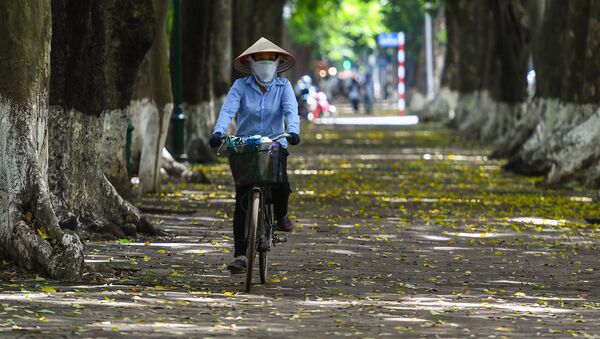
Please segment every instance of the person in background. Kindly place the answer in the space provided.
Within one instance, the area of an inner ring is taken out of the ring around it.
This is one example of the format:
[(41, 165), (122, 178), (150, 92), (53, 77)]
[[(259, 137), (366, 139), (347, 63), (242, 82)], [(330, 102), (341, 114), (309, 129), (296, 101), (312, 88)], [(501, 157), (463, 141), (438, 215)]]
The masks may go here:
[(368, 114), (372, 114), (373, 112), (374, 96), (374, 85), (372, 79), (372, 74), (370, 73), (366, 73), (366, 74), (363, 86), (364, 90), (364, 103), (365, 113)]
[(333, 104), (333, 78), (328, 75), (322, 78), (321, 78), (318, 85), (319, 85), (319, 91), (325, 93), (329, 102)]
[[(261, 38), (233, 61), (233, 65), (236, 70), (248, 76), (235, 80), (221, 109), (209, 144), (213, 147), (218, 147), (223, 142), (221, 138), (226, 132), (232, 119), (237, 118), (236, 136), (262, 135), (272, 138), (284, 133), (286, 125), (290, 136), (289, 143), (293, 145), (300, 143), (300, 126), (298, 112), (298, 105), (292, 85), (286, 78), (277, 77), (277, 73), (293, 68), (295, 61), (292, 55), (267, 39)], [(246, 272), (246, 256), (245, 225), (246, 215), (245, 211), (251, 186), (236, 186), (236, 202), (233, 222), (234, 244), (234, 261), (227, 266), (232, 274), (240, 274)], [(286, 171), (287, 167), (288, 143), (284, 138), (280, 143), (284, 150), (281, 165), (283, 169), (283, 183), (272, 188), (277, 230), (288, 232), (293, 229), (293, 225), (287, 215), (289, 197), (291, 190)]]
[(308, 75), (303, 75), (297, 82), (294, 89), (296, 97), (298, 104), (298, 113), (301, 118), (307, 119), (309, 113), (311, 109), (310, 101), (310, 97), (312, 85), (312, 78)]
[(358, 112), (360, 97), (360, 86), (358, 81), (354, 76), (351, 81), (349, 89), (348, 96), (352, 104), (353, 109), (354, 113)]

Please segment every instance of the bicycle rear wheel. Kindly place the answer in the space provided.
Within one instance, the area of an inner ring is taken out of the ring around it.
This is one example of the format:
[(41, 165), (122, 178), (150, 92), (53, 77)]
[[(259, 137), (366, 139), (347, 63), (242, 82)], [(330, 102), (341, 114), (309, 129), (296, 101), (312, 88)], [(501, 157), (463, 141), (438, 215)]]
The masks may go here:
[(248, 234), (247, 245), (247, 258), (246, 287), (246, 292), (250, 292), (252, 279), (253, 267), (255, 257), (256, 253), (256, 236), (259, 217), (260, 197), (260, 192), (254, 192), (251, 202), (250, 206), (251, 206), (247, 213), (250, 213)]

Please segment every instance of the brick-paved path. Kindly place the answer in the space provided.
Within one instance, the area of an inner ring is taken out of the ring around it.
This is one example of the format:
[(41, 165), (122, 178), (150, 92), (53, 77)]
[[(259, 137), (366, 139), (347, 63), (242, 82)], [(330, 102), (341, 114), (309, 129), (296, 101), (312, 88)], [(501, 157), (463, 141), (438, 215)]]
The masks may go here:
[(499, 162), (485, 159), (488, 149), (459, 139), (437, 126), (419, 125), (410, 127), (345, 127), (305, 126), (302, 145), (292, 149), (289, 173), (295, 189), (291, 204), (292, 218), (298, 226), (286, 243), (275, 248), (271, 256), (271, 282), (266, 286), (256, 285), (252, 294), (243, 293), (243, 277), (230, 277), (224, 266), (231, 258), (232, 185), (225, 162), (204, 168), (213, 180), (213, 184), (176, 186), (177, 193), (143, 198), (143, 206), (154, 203), (177, 212), (152, 215), (169, 233), (169, 237), (154, 239), (130, 239), (117, 242), (87, 242), (88, 262), (107, 263), (114, 270), (104, 274), (105, 282), (59, 283), (16, 271), (8, 264), (2, 265), (0, 296), (0, 337), (298, 337), (350, 336), (360, 338), (384, 336), (423, 337), (596, 337), (600, 335), (598, 237), (582, 220), (582, 215), (598, 209), (587, 197), (592, 193), (580, 189), (546, 190), (535, 185), (535, 180), (502, 173)]

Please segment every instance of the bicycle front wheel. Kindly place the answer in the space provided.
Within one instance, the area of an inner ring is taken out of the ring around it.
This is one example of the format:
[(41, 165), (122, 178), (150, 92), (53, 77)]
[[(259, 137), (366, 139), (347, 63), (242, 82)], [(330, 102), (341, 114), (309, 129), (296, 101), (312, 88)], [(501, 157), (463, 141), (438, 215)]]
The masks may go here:
[(269, 252), (267, 251), (262, 251), (260, 252), (259, 253), (259, 268), (260, 278), (261, 284), (265, 284), (267, 280), (267, 274), (268, 256)]
[(247, 261), (246, 284), (246, 292), (250, 292), (252, 279), (253, 267), (255, 257), (256, 253), (256, 236), (259, 217), (260, 197), (260, 192), (254, 192), (252, 199), (250, 203), (251, 208), (249, 209), (247, 213), (250, 213), (248, 228), (247, 251)]

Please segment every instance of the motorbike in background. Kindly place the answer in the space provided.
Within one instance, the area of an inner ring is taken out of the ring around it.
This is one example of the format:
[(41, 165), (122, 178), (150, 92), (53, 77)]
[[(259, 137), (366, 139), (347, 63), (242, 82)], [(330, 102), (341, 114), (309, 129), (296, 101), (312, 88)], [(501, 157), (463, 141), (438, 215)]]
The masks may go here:
[(337, 117), (337, 108), (329, 102), (327, 95), (323, 92), (317, 92), (315, 87), (312, 84), (312, 80), (309, 75), (305, 75), (297, 82), (295, 90), (298, 103), (298, 113), (301, 118), (311, 121), (321, 118)]
[(314, 106), (312, 110), (308, 114), (307, 118), (311, 121), (316, 120), (322, 118), (333, 118), (337, 117), (337, 111), (336, 107), (329, 102), (327, 95), (323, 92), (317, 92), (314, 99)]
[(310, 92), (315, 90), (312, 84), (312, 79), (307, 75), (303, 75), (298, 81), (294, 89), (296, 94), (296, 98), (298, 103), (298, 113), (300, 117), (304, 119), (308, 119), (308, 113), (312, 111), (311, 105), (313, 105)]

